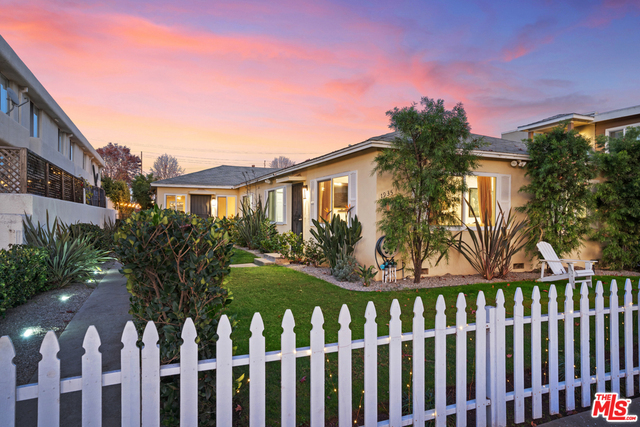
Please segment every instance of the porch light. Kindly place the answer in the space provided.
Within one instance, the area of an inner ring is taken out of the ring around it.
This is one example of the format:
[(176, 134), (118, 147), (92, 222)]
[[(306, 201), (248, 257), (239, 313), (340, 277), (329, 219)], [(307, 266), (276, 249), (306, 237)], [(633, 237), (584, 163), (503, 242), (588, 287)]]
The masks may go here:
[(303, 187), (303, 198), (304, 200), (308, 199), (308, 187), (309, 186), (305, 185)]

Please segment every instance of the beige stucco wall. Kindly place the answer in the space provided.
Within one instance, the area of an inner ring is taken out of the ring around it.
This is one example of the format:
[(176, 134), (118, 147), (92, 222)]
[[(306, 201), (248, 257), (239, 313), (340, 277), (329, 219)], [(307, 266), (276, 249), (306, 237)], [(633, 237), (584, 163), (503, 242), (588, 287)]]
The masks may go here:
[(60, 218), (64, 223), (69, 224), (77, 222), (92, 223), (101, 226), (108, 220), (115, 221), (116, 212), (112, 209), (103, 208), (50, 198), (27, 194), (1, 194), (0, 199), (2, 210), (0, 217), (0, 248), (7, 248), (9, 244), (21, 244), (23, 240), (23, 232), (22, 221), (25, 215), (31, 215), (34, 223), (45, 223), (48, 211), (50, 226), (56, 218)]
[(210, 195), (215, 198), (219, 196), (232, 196), (236, 197), (236, 210), (235, 215), (238, 212), (240, 200), (239, 194), (240, 194), (238, 189), (219, 189), (190, 187), (186, 188), (184, 187), (156, 187), (157, 191), (156, 202), (161, 208), (165, 208), (166, 195), (186, 195), (186, 211), (190, 213), (191, 201), (191, 194), (206, 195)]

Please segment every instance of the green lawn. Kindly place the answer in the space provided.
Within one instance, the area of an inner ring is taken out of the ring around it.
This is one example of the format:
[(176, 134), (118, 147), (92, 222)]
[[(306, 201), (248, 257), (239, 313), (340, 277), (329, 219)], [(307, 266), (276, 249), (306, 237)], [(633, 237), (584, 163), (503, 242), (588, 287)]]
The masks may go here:
[(232, 265), (236, 264), (253, 263), (254, 259), (257, 257), (251, 253), (240, 249), (234, 248), (233, 250), (233, 254), (231, 258), (231, 263)]
[[(266, 351), (279, 350), (282, 317), (286, 309), (292, 310), (296, 323), (297, 347), (309, 346), (310, 319), (313, 309), (319, 305), (323, 312), (326, 344), (336, 342), (339, 325), (337, 320), (342, 303), (348, 305), (351, 315), (352, 340), (363, 338), (365, 304), (373, 300), (377, 309), (378, 336), (388, 335), (389, 310), (392, 299), (398, 299), (402, 312), (403, 332), (411, 331), (414, 299), (418, 296), (422, 298), (425, 309), (426, 328), (434, 328), (436, 299), (440, 295), (445, 296), (447, 325), (455, 324), (455, 306), (458, 293), (463, 292), (467, 297), (468, 323), (475, 322), (475, 303), (479, 290), (484, 292), (487, 305), (494, 305), (498, 288), (505, 293), (507, 318), (513, 317), (514, 293), (519, 286), (523, 290), (525, 316), (530, 314), (531, 294), (535, 285), (540, 287), (543, 314), (547, 309), (549, 284), (530, 281), (508, 283), (484, 284), (414, 290), (379, 292), (360, 292), (346, 290), (311, 276), (280, 266), (233, 269), (228, 286), (235, 297), (228, 309), (237, 316), (238, 324), (232, 336), (237, 347), (235, 354), (248, 354), (249, 328), (254, 312), (261, 313), (265, 328)], [(267, 425), (279, 425), (280, 378), (279, 363), (269, 363), (267, 371)], [(304, 424), (309, 420), (309, 358), (299, 358), (297, 373), (298, 381), (297, 400), (298, 422)], [(326, 373), (326, 421), (337, 418), (337, 353), (327, 354)], [(384, 419), (387, 409), (385, 396), (388, 391), (388, 352), (386, 346), (379, 346), (378, 366), (380, 420)], [(362, 391), (363, 352), (358, 350), (353, 352), (353, 383), (354, 419), (362, 417), (359, 401)], [(249, 368), (236, 368), (238, 376), (245, 372), (245, 382), (236, 399), (244, 410), (238, 412), (238, 425), (244, 425), (248, 418), (248, 389), (246, 381)], [(426, 349), (426, 376), (427, 388), (433, 387), (433, 362), (433, 340), (428, 339)], [(447, 372), (455, 372), (455, 337), (450, 335), (447, 340)], [(474, 370), (474, 333), (469, 333), (468, 360), (468, 382), (472, 381)], [(406, 342), (403, 381), (408, 385), (411, 381), (410, 361), (411, 345)], [(564, 312), (564, 282), (557, 283), (559, 312)], [(623, 304), (624, 290), (624, 278), (618, 278), (619, 304)], [(512, 327), (507, 327), (507, 352), (512, 353)], [(593, 280), (602, 280), (607, 296), (612, 277), (598, 277)], [(529, 362), (530, 348), (525, 337), (525, 367)], [(574, 308), (579, 310), (579, 288), (574, 291)], [(448, 385), (455, 385), (455, 373), (446, 377)], [(575, 342), (579, 345), (579, 327), (575, 326)], [(637, 301), (637, 277), (634, 283), (634, 301)], [(561, 343), (563, 339), (563, 326), (560, 321), (559, 328)], [(507, 359), (507, 370), (512, 369), (513, 359)], [(579, 377), (579, 357), (576, 357), (576, 373)], [(546, 321), (543, 325), (543, 340), (546, 336)], [(591, 291), (591, 308), (596, 293)], [(545, 365), (546, 355), (543, 350), (543, 369)], [(525, 325), (525, 333), (528, 337), (529, 325)], [(407, 405), (404, 413), (410, 413), (411, 408)], [(454, 393), (447, 399), (455, 402)], [(596, 329), (592, 321), (591, 334)], [(406, 401), (412, 401), (407, 391)], [(595, 350), (590, 352), (595, 361)], [(605, 308), (609, 304), (606, 297)]]

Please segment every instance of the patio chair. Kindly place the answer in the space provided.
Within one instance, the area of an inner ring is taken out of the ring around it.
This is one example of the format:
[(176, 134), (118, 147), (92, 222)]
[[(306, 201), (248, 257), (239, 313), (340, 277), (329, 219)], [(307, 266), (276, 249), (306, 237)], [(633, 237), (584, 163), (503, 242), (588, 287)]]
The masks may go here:
[[(573, 289), (575, 287), (575, 282), (587, 282), (590, 288), (592, 285), (592, 277), (594, 274), (593, 264), (598, 261), (585, 260), (559, 259), (553, 248), (549, 243), (541, 241), (536, 245), (542, 255), (542, 259), (538, 260), (542, 263), (541, 270), (541, 277), (535, 281), (540, 282), (545, 282), (568, 279)], [(546, 264), (548, 264), (553, 274), (545, 277)], [(584, 263), (584, 269), (579, 270), (575, 268), (575, 263)], [(566, 270), (563, 264), (567, 265)]]

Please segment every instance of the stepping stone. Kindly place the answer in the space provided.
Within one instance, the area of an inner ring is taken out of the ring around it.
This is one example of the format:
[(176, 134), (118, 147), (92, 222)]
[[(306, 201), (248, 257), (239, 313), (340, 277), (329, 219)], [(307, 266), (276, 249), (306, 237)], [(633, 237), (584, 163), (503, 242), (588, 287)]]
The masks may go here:
[(232, 268), (239, 268), (251, 267), (255, 267), (259, 266), (253, 263), (243, 263), (241, 264), (233, 264), (229, 266)]
[(261, 266), (270, 265), (274, 264), (274, 262), (269, 260), (265, 258), (256, 258), (255, 257), (254, 262), (257, 266)]
[(288, 260), (278, 253), (265, 253), (262, 257), (269, 261), (278, 265), (286, 265), (290, 264), (289, 260)]

